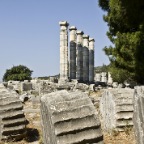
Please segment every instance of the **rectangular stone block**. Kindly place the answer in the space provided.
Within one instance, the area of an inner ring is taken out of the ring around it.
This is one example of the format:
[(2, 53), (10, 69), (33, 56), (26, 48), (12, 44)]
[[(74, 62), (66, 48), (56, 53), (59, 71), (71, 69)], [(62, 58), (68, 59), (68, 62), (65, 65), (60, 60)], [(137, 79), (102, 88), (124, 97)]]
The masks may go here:
[(111, 89), (105, 90), (105, 91), (102, 95), (101, 99), (100, 100), (100, 111), (102, 116), (102, 120), (103, 128), (105, 131), (112, 132), (113, 130), (124, 131), (124, 128), (128, 126), (133, 126), (132, 118), (133, 116), (133, 101), (132, 101), (134, 90), (132, 89), (126, 89), (120, 88), (118, 89)]

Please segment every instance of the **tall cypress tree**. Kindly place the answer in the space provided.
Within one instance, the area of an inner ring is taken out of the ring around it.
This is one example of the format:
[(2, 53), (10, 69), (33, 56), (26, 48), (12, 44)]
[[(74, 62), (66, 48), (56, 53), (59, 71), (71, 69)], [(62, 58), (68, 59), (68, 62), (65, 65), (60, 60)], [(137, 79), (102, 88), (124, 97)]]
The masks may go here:
[(125, 0), (99, 0), (99, 6), (108, 13), (104, 16), (104, 21), (108, 23), (107, 24), (109, 28), (107, 35), (110, 40), (113, 44), (113, 46), (105, 47), (104, 50), (106, 54), (109, 58), (111, 63), (110, 64), (110, 70), (115, 81), (122, 82), (126, 79), (133, 80), (141, 84), (144, 84), (144, 1), (142, 0), (131, 0), (133, 1)]

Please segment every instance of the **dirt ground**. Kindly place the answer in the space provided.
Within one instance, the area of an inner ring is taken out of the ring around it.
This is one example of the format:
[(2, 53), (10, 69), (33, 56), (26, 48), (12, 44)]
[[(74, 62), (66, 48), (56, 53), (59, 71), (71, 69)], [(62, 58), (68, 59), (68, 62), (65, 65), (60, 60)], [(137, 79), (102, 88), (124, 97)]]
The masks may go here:
[[(25, 115), (29, 123), (27, 126), (27, 134), (26, 138), (20, 141), (14, 142), (6, 142), (0, 143), (1, 144), (43, 144), (42, 141), (42, 133), (41, 126), (40, 109), (40, 105), (35, 103), (34, 105), (32, 102), (26, 102), (24, 105)], [(129, 129), (124, 132), (113, 132), (112, 134), (104, 133), (104, 144), (136, 144), (135, 141), (135, 139), (133, 129)], [(92, 96), (97, 97), (98, 97), (99, 94), (94, 94), (93, 92)]]

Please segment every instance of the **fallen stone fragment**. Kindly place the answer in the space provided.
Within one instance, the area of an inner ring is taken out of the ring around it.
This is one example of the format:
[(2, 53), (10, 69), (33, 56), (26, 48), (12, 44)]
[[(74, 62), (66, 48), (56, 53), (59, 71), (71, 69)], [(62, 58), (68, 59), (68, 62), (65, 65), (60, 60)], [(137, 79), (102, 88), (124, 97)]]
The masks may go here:
[(24, 138), (26, 134), (26, 126), (27, 120), (26, 122), (25, 116), (23, 112), (23, 107), (22, 103), (19, 99), (18, 94), (17, 96), (16, 92), (7, 90), (4, 86), (5, 85), (0, 84), (0, 142), (4, 140), (4, 141), (9, 139), (18, 140)]
[(63, 91), (59, 91), (44, 95), (41, 99), (41, 109), (42, 123), (43, 131), (44, 143), (47, 144), (82, 144), (91, 143), (103, 144), (103, 137), (101, 129), (100, 121), (99, 121), (97, 112), (91, 100), (88, 96), (88, 95), (78, 91), (79, 92), (68, 92), (65, 90), (61, 90)]

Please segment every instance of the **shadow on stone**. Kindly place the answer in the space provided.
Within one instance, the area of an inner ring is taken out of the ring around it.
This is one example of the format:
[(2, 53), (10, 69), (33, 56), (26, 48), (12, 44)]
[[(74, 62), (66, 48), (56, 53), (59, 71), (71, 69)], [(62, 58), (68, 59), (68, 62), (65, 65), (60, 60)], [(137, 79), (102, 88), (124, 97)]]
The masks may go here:
[(37, 129), (31, 128), (27, 128), (27, 135), (25, 140), (28, 142), (33, 142), (39, 140), (40, 137), (39, 132)]

